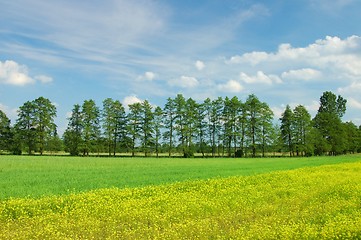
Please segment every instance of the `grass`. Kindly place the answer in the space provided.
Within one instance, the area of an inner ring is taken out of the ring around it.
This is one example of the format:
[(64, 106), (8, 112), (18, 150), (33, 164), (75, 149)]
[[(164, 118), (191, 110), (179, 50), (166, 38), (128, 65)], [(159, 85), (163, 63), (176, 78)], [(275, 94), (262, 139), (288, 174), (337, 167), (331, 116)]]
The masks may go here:
[[(203, 180), (196, 180), (137, 188), (124, 188), (98, 189), (89, 192), (59, 196), (50, 196), (39, 198), (11, 199), (0, 201), (0, 239), (361, 239), (361, 183), (360, 179), (361, 161), (336, 164), (267, 173), (250, 176), (241, 176)], [(303, 165), (322, 164), (338, 161), (352, 162), (356, 158), (348, 157), (341, 158), (301, 159), (285, 165), (295, 168)], [(271, 166), (260, 171), (274, 170), (286, 164), (280, 159), (267, 159), (275, 164)], [(244, 173), (253, 174), (251, 160), (246, 159), (246, 164), (238, 159), (236, 165), (249, 166)], [(200, 162), (183, 162), (188, 168)], [(215, 166), (223, 166), (217, 160), (213, 160)], [(262, 165), (267, 165), (267, 160), (253, 159), (253, 161), (265, 161)], [(176, 160), (171, 166), (176, 163), (182, 167), (181, 160)], [(224, 160), (229, 167), (232, 161)], [(201, 164), (207, 166), (213, 161)], [(141, 159), (134, 162), (144, 163)], [(104, 161), (96, 159), (92, 161)]]
[(0, 200), (27, 197), (36, 198), (53, 195), (64, 195), (72, 193), (78, 193), (95, 189), (116, 187), (121, 188), (130, 188), (164, 184), (192, 180), (236, 176), (247, 176), (281, 170), (287, 170), (310, 166), (316, 166), (357, 161), (361, 159), (361, 155), (349, 155), (334, 157), (288, 158), (267, 158), (245, 159), (212, 158), (204, 159), (160, 158), (102, 158), (90, 157), (86, 158), (76, 157), (32, 156), (10, 156), (0, 155)]

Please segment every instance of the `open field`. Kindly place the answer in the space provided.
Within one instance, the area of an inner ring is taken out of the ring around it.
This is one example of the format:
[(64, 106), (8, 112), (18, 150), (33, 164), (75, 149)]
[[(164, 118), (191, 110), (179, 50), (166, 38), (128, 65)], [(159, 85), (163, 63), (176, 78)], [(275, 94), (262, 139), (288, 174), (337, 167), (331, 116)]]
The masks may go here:
[(214, 158), (202, 159), (164, 158), (112, 158), (80, 157), (30, 156), (12, 156), (0, 155), (0, 200), (12, 197), (37, 197), (53, 195), (62, 195), (72, 193), (77, 193), (102, 188), (108, 188), (115, 187), (119, 188), (155, 185), (191, 180), (236, 176), (244, 176), (281, 170), (286, 170), (309, 166), (314, 166), (357, 161), (361, 159), (361, 155), (349, 155), (334, 157), (288, 158), (267, 158), (245, 159)]
[[(98, 189), (88, 192), (38, 198), (9, 199), (0, 201), (0, 239), (361, 239), (361, 183), (360, 179), (361, 161), (355, 162), (356, 158), (346, 157), (342, 161), (351, 162), (267, 173), (249, 176), (241, 176), (203, 180), (195, 180), (138, 188), (123, 188)], [(286, 159), (294, 164), (281, 163), (282, 159), (271, 159), (259, 166), (267, 166), (259, 172), (267, 172), (282, 168), (294, 168), (320, 161), (315, 165), (325, 164), (327, 160), (335, 163), (337, 158)], [(257, 168), (239, 171), (247, 166), (254, 166), (234, 159), (224, 161), (229, 168), (236, 167), (230, 162), (239, 161), (238, 173), (246, 175), (254, 174)], [(212, 166), (220, 168), (221, 163), (202, 163), (204, 172)], [(184, 165), (189, 165), (177, 158), (178, 167), (184, 171)], [(237, 171), (229, 172), (223, 170), (224, 175), (237, 174)], [(158, 184), (162, 181), (176, 181), (175, 179), (159, 179)], [(36, 162), (33, 171), (39, 167), (37, 160), (29, 160)], [(179, 174), (191, 178), (196, 171), (189, 175)], [(97, 160), (84, 159), (93, 161), (94, 170)], [(164, 167), (160, 174), (167, 175)], [(150, 159), (145, 159), (139, 162), (143, 164)], [(67, 165), (63, 162), (58, 167)], [(300, 161), (306, 161), (296, 166)], [(16, 168), (19, 172), (19, 162)], [(18, 159), (21, 163), (25, 159)], [(57, 165), (53, 164), (55, 170)]]

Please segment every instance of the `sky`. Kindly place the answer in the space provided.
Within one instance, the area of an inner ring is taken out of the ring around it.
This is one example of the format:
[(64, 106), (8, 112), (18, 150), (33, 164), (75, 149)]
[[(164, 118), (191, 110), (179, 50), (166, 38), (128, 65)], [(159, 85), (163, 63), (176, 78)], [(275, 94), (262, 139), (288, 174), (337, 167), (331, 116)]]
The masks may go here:
[(93, 99), (101, 109), (103, 99), (112, 98), (121, 101), (125, 106), (138, 101), (148, 100), (154, 106), (163, 106), (167, 99), (180, 93), (201, 102), (207, 98), (228, 97), (236, 96), (244, 102), (249, 94), (254, 94), (263, 102), (268, 103), (278, 120), (288, 103), (293, 108), (301, 103), (314, 117), (319, 106), (319, 99), (323, 92), (330, 91), (347, 99), (347, 112), (343, 119), (361, 125), (361, 0), (196, 0), (105, 0), (101, 1), (57, 0), (5, 0), (0, 2), (0, 107), (14, 123), (17, 118), (17, 109), (27, 101), (31, 101), (41, 96), (49, 99), (57, 108), (56, 122), (60, 134), (66, 129), (69, 115), (75, 104), (81, 104), (86, 100)]

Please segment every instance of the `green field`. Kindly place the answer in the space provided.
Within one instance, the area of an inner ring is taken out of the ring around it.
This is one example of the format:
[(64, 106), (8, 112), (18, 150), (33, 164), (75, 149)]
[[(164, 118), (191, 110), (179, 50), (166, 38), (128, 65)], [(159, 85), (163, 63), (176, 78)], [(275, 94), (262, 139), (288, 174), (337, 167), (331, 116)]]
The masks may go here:
[(0, 239), (361, 239), (361, 155), (349, 155), (348, 156), (307, 158), (232, 159), (199, 159), (95, 158), (0, 156), (1, 195), (0, 208)]
[(34, 156), (12, 156), (0, 155), (0, 200), (12, 197), (38, 197), (52, 195), (59, 195), (82, 192), (102, 188), (108, 188), (115, 187), (119, 188), (148, 186), (190, 180), (235, 176), (244, 176), (281, 170), (287, 170), (310, 166), (318, 166), (322, 165), (357, 161), (361, 159), (361, 155), (349, 155), (334, 157), (288, 158), (261, 158), (249, 159), (220, 158), (194, 159), (172, 158), (122, 158), (74, 157)]

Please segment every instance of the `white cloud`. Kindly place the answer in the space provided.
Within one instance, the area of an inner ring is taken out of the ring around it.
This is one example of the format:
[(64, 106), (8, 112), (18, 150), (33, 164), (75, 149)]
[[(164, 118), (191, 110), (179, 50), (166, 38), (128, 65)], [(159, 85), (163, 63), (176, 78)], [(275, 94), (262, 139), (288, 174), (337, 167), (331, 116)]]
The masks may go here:
[(154, 78), (156, 77), (156, 74), (152, 72), (147, 72), (146, 71), (145, 76), (146, 79), (151, 81), (155, 79)]
[(28, 75), (28, 71), (27, 67), (23, 65), (19, 65), (19, 64), (15, 62), (10, 60), (6, 60), (3, 64), (0, 60), (0, 83), (8, 84), (13, 85), (20, 86), (24, 86), (28, 84), (33, 84), (35, 81)]
[(44, 84), (49, 83), (53, 81), (53, 78), (45, 75), (38, 75), (34, 77), (34, 78)]
[(54, 80), (50, 77), (45, 75), (38, 75), (34, 77), (34, 78), (29, 75), (27, 66), (18, 64), (17, 62), (11, 60), (7, 60), (3, 62), (0, 61), (0, 83), (11, 85), (19, 86), (23, 86), (31, 84), (33, 84), (37, 81), (38, 81), (44, 84), (52, 82)]
[(241, 64), (247, 64), (261, 68), (271, 68), (275, 71), (287, 72), (291, 69), (318, 69), (319, 73), (326, 73), (335, 78), (346, 79), (361, 78), (361, 37), (357, 36), (351, 36), (345, 39), (341, 39), (337, 37), (328, 36), (324, 39), (320, 39), (305, 47), (296, 48), (287, 43), (285, 44), (280, 44), (277, 53), (256, 52), (246, 53), (240, 56), (236, 55), (227, 60), (226, 63)]
[(252, 84), (261, 83), (271, 85), (274, 83), (282, 83), (282, 81), (278, 76), (274, 75), (267, 75), (261, 71), (258, 71), (256, 75), (252, 76), (250, 76), (243, 72), (240, 73), (240, 79), (244, 82), (248, 84)]
[(146, 72), (142, 75), (138, 77), (138, 80), (142, 80), (153, 81), (155, 79), (156, 75), (154, 72), (148, 71)]
[(197, 60), (195, 64), (195, 67), (198, 68), (196, 69), (200, 71), (204, 69), (205, 67), (205, 66), (204, 62), (203, 62), (199, 60)]
[(227, 83), (218, 85), (218, 88), (220, 91), (233, 93), (237, 93), (241, 92), (244, 88), (243, 87), (238, 81), (234, 80), (229, 80)]
[(252, 65), (256, 65), (261, 62), (267, 59), (269, 55), (265, 52), (253, 52), (249, 53), (246, 53), (241, 56), (237, 55), (236, 56), (232, 56), (229, 60), (226, 61), (227, 64), (240, 64), (246, 62), (250, 63)]
[[(351, 99), (349, 105), (355, 109), (359, 106), (357, 101), (361, 100), (358, 96), (361, 91), (361, 36), (352, 36), (342, 39), (338, 37), (332, 37), (328, 36), (323, 39), (319, 39), (304, 47), (293, 47), (289, 44), (280, 44), (277, 51), (273, 52), (252, 52), (241, 55), (237, 55), (226, 60), (226, 64), (233, 64), (227, 66), (240, 69), (241, 73), (239, 79), (246, 84), (245, 87), (254, 89), (250, 90), (257, 93), (259, 87), (266, 85), (269, 86), (277, 82), (299, 81), (297, 87), (304, 88), (301, 84), (307, 84), (306, 81), (311, 81), (316, 84), (310, 90), (304, 89), (300, 91), (305, 92), (304, 96), (297, 97), (297, 101), (303, 104), (316, 96), (316, 91), (320, 92), (325, 91), (325, 87), (330, 90), (335, 89), (347, 99)], [(320, 104), (316, 101), (305, 107), (313, 114), (317, 113)], [(279, 85), (282, 91), (296, 91), (292, 85), (287, 84)], [(287, 93), (287, 97), (293, 101), (294, 97)], [(271, 76), (266, 73), (271, 71), (275, 74)], [(257, 74), (248, 74), (253, 71), (257, 72)], [(250, 85), (255, 85), (257, 89)]]
[(176, 79), (175, 79), (168, 81), (168, 84), (172, 86), (176, 86), (184, 88), (193, 88), (197, 86), (198, 86), (199, 82), (195, 77), (185, 76), (181, 76), (180, 78)]
[(128, 96), (124, 98), (122, 102), (125, 108), (127, 109), (129, 105), (136, 103), (140, 103), (143, 101), (136, 96), (134, 95), (130, 95), (132, 96)]
[(309, 68), (304, 68), (302, 69), (295, 70), (291, 70), (282, 73), (281, 77), (285, 79), (296, 80), (306, 80), (304, 81), (315, 79), (319, 79), (322, 75), (322, 73), (320, 71)]

